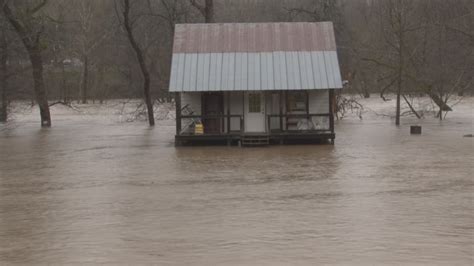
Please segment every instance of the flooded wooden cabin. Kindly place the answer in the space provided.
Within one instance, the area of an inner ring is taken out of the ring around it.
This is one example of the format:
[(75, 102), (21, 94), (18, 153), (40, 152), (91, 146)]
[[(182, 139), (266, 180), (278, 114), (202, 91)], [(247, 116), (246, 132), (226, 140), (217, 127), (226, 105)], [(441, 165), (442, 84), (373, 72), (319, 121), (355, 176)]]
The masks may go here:
[(266, 145), (272, 143), (285, 143), (291, 141), (323, 141), (333, 143), (335, 138), (333, 105), (334, 91), (342, 88), (342, 84), (332, 22), (319, 22), (317, 23), (250, 23), (216, 24), (177, 24), (175, 30), (170, 86), (169, 91), (176, 93), (176, 144), (220, 142), (230, 144), (255, 145)]

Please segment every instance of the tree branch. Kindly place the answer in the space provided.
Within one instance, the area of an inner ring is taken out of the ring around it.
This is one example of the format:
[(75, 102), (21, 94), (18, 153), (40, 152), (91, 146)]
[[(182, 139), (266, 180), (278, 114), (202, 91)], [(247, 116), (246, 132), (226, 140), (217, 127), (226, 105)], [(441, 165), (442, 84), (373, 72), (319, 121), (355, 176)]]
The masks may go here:
[(197, 9), (198, 9), (201, 14), (205, 17), (206, 15), (206, 10), (205, 6), (201, 5), (200, 4), (195, 1), (197, 0), (190, 0), (191, 5), (193, 6)]
[(402, 96), (412, 112), (413, 112), (418, 119), (421, 119), (421, 117), (416, 111), (408, 100), (405, 95), (402, 95)]
[(47, 4), (48, 0), (42, 0), (39, 4), (30, 10), (27, 11), (31, 14), (29, 15), (34, 15), (36, 13), (41, 9)]
[(27, 48), (32, 47), (32, 41), (28, 36), (26, 29), (19, 21), (10, 8), (8, 4), (5, 0), (0, 0), (0, 4), (6, 17), (10, 22), (17, 32), (22, 40), (24, 44)]

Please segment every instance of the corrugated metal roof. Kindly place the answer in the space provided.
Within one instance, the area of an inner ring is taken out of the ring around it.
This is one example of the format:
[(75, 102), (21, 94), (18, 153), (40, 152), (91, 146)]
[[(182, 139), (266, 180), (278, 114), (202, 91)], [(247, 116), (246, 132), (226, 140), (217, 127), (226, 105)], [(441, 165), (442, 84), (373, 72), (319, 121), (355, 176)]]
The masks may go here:
[(176, 24), (170, 85), (171, 92), (192, 91), (272, 90), (296, 90), (342, 88), (342, 84), (337, 55), (333, 27), (331, 22), (320, 22), (318, 23), (261, 23), (253, 24), (249, 23), (227, 24)]

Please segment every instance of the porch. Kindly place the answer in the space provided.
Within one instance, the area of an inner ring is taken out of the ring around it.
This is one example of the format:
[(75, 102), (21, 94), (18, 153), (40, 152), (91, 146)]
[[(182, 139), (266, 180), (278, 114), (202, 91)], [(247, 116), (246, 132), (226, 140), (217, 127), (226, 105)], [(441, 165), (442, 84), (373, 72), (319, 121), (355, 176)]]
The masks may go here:
[[(201, 144), (206, 145), (212, 144), (233, 146), (231, 145), (248, 146), (262, 146), (272, 144), (309, 144), (334, 144), (335, 137), (335, 133), (328, 131), (320, 131), (316, 132), (278, 132), (266, 133), (255, 135), (256, 134), (234, 133), (212, 134), (193, 135), (189, 134), (175, 135), (175, 146), (199, 145)], [(267, 143), (251, 144), (247, 144), (243, 143), (245, 138), (249, 136), (267, 137)]]
[(252, 92), (228, 92), (196, 93), (190, 97), (176, 94), (176, 132), (175, 141), (176, 145), (199, 144), (224, 144), (231, 145), (260, 144), (281, 144), (297, 142), (333, 143), (335, 138), (331, 98), (333, 93), (329, 89), (326, 93), (310, 96), (309, 91), (302, 91), (297, 93), (284, 91)]

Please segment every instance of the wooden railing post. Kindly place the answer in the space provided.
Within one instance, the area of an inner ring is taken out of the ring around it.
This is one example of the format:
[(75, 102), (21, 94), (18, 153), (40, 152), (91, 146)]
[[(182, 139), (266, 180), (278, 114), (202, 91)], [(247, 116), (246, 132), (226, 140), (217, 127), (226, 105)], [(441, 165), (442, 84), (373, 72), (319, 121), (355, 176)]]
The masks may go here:
[(176, 92), (175, 95), (176, 116), (176, 135), (180, 136), (182, 124), (181, 117), (181, 96), (179, 92)]
[[(285, 91), (285, 112), (286, 114), (290, 113), (288, 111), (289, 108), (288, 107), (288, 92)], [(286, 131), (288, 131), (288, 118), (286, 115), (285, 117)]]
[(268, 133), (271, 133), (271, 117), (269, 114), (267, 117), (268, 129)]
[(335, 103), (334, 94), (334, 89), (330, 89), (329, 92), (329, 113), (330, 129), (331, 133), (334, 133), (334, 101)]
[(280, 131), (283, 132), (283, 95), (282, 91), (280, 91), (279, 96), (279, 102), (280, 100), (279, 107), (279, 117)]
[(231, 93), (229, 92), (227, 92), (227, 134), (230, 134), (231, 127), (230, 122), (231, 124), (231, 119), (230, 114), (231, 116), (230, 105), (230, 97)]

